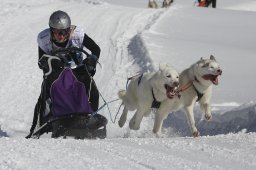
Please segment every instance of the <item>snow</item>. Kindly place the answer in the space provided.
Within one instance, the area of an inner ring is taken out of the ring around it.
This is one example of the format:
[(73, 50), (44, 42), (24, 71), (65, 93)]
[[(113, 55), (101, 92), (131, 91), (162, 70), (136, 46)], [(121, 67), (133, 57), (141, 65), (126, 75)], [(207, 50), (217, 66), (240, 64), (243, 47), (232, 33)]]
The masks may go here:
[[(256, 70), (255, 63), (256, 25), (254, 21), (256, 14), (256, 0), (227, 0), (217, 1), (217, 9), (194, 7), (194, 0), (176, 0), (169, 9), (147, 9), (148, 0), (46, 0), (42, 1), (30, 0), (23, 1), (13, 0), (5, 0), (0, 2), (0, 21), (1, 25), (0, 38), (0, 69), (0, 169), (137, 169), (200, 169), (204, 170), (213, 169), (256, 169), (255, 155), (256, 151), (256, 96), (254, 88), (256, 84), (255, 74)], [(48, 19), (51, 13), (59, 9), (68, 12), (72, 19), (72, 23), (80, 27), (99, 44), (102, 50), (100, 61), (102, 67), (98, 66), (95, 80), (105, 100), (109, 101), (117, 99), (117, 90), (125, 88), (127, 77), (134, 75), (138, 72), (157, 70), (160, 62), (166, 62), (172, 65), (180, 72), (198, 60), (202, 57), (206, 58), (213, 54), (223, 67), (223, 73), (218, 86), (214, 86), (212, 102), (213, 119), (210, 123), (203, 120), (199, 107), (195, 106), (196, 123), (202, 137), (192, 138), (184, 113), (180, 111), (170, 114), (163, 124), (163, 134), (160, 138), (151, 133), (154, 115), (144, 118), (139, 131), (132, 131), (126, 126), (120, 129), (116, 122), (112, 123), (121, 101), (117, 101), (109, 104), (110, 113), (106, 107), (100, 112), (109, 120), (107, 127), (108, 138), (101, 140), (50, 139), (50, 134), (44, 135), (39, 140), (23, 138), (28, 134), (32, 122), (34, 106), (39, 95), (42, 78), (42, 73), (37, 64), (37, 47), (36, 38), (38, 33), (48, 26)]]

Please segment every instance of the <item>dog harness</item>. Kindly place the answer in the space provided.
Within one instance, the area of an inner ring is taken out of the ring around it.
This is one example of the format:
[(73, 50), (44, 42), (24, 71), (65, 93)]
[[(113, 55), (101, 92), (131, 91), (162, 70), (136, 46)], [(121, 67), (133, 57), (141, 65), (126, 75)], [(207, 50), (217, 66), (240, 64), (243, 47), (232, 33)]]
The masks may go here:
[[(204, 93), (200, 93), (196, 88), (193, 83), (194, 90), (196, 91), (198, 97), (197, 101), (198, 101), (203, 97)], [(199, 83), (201, 82), (195, 77), (195, 81)]]
[(152, 87), (152, 91), (153, 101), (151, 105), (151, 108), (156, 108), (156, 109), (160, 108), (161, 102), (157, 101), (154, 95), (153, 89)]
[[(157, 101), (154, 94), (153, 89), (152, 87), (152, 91), (153, 101), (151, 105), (151, 108), (155, 108), (158, 109), (160, 107), (161, 103), (162, 102)], [(140, 83), (143, 76), (143, 74), (141, 74), (139, 78), (138, 76), (138, 87)]]
[(193, 86), (194, 89), (197, 94), (198, 97), (197, 100), (198, 101), (203, 97), (204, 93), (200, 93), (195, 86), (194, 87), (193, 81), (195, 81), (199, 83), (201, 82), (195, 77), (195, 80), (191, 80), (186, 84), (178, 90), (176, 92), (177, 95), (180, 99), (181, 95), (179, 93), (186, 90), (190, 87)]

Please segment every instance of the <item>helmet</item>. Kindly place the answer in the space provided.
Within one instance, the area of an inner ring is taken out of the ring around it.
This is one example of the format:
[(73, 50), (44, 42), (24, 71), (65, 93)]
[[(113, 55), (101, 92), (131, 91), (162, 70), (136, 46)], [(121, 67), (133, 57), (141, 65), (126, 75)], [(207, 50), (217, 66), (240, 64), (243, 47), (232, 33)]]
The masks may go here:
[(71, 24), (71, 21), (69, 16), (66, 12), (58, 10), (58, 11), (53, 12), (50, 17), (49, 22), (49, 24), (50, 28), (61, 29), (65, 29), (70, 28)]

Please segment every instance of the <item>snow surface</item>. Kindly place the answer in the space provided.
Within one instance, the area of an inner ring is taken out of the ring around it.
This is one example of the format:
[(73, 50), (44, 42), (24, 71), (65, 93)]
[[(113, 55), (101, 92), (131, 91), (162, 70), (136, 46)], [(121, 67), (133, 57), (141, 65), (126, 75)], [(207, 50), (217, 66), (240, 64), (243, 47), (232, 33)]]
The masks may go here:
[[(0, 38), (0, 69), (0, 169), (17, 169), (21, 170), (36, 169), (158, 169), (238, 169), (256, 169), (256, 96), (255, 91), (256, 81), (255, 77), (256, 69), (255, 65), (256, 43), (256, 0), (218, 0), (216, 9), (194, 7), (194, 0), (176, 0), (169, 9), (147, 9), (148, 0), (46, 0), (42, 1), (32, 0), (21, 1), (17, 0), (1, 0), (0, 5), (0, 21), (1, 25)], [(47, 27), (50, 14), (54, 11), (59, 9), (67, 11), (72, 19), (72, 23), (84, 29), (100, 46), (102, 50), (100, 61), (102, 67), (98, 66), (95, 80), (105, 100), (109, 101), (117, 99), (117, 90), (125, 88), (126, 78), (133, 75), (140, 71), (150, 71), (157, 70), (160, 62), (168, 62), (181, 72), (202, 57), (206, 58), (213, 54), (223, 67), (223, 73), (219, 85), (214, 87), (212, 102), (213, 119), (210, 123), (203, 120), (198, 106), (195, 107), (196, 123), (202, 137), (192, 138), (184, 113), (180, 111), (170, 114), (164, 122), (163, 135), (159, 138), (152, 134), (153, 122), (154, 115), (144, 118), (139, 131), (132, 131), (126, 126), (120, 129), (116, 122), (112, 123), (121, 101), (117, 101), (109, 104), (111, 115), (106, 107), (101, 112), (109, 121), (107, 128), (109, 136), (103, 140), (50, 139), (50, 134), (44, 136), (39, 140), (23, 138), (28, 134), (32, 122), (34, 106), (39, 95), (42, 78), (42, 73), (37, 64), (37, 46), (36, 39), (38, 32)]]

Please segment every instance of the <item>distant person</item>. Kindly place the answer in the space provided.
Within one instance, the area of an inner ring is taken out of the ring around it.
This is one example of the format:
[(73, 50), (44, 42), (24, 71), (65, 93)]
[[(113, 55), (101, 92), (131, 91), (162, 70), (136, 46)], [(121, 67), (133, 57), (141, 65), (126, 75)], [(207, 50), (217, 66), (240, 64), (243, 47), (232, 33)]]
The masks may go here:
[(218, 0), (198, 0), (198, 6), (201, 7), (209, 7), (212, 3), (212, 8), (216, 8), (216, 1)]

